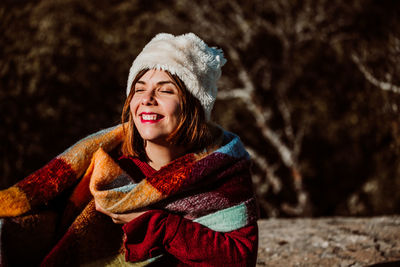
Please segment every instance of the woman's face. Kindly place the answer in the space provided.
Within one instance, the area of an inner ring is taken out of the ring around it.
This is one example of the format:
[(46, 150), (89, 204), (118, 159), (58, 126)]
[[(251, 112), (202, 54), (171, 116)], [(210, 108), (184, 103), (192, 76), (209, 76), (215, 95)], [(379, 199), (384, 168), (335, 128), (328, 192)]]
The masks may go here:
[(141, 137), (148, 142), (151, 142), (159, 144), (166, 144), (166, 138), (177, 128), (179, 121), (181, 111), (180, 106), (181, 99), (178, 88), (170, 77), (165, 71), (159, 70), (149, 70), (141, 77), (132, 89), (134, 90), (134, 94), (130, 104), (130, 110), (133, 116), (134, 123)]

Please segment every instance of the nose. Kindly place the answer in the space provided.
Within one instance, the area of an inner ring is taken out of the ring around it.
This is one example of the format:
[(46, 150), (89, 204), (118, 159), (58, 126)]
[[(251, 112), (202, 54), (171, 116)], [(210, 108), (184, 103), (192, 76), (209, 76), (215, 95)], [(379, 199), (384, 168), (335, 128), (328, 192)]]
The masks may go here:
[(152, 91), (148, 91), (150, 92), (146, 92), (142, 97), (142, 104), (145, 105), (154, 105), (155, 103), (154, 92)]

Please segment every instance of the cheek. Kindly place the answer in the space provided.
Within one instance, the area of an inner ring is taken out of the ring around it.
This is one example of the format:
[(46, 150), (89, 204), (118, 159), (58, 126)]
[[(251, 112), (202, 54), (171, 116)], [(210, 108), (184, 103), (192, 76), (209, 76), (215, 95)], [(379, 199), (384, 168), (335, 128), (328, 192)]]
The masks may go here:
[(180, 117), (182, 113), (182, 112), (180, 104), (180, 102), (175, 102), (174, 105), (171, 106), (171, 111), (170, 109), (171, 114), (173, 114), (176, 118), (178, 121)]
[(134, 110), (132, 102), (130, 104), (130, 111), (133, 115), (134, 114)]
[(130, 103), (130, 111), (134, 116), (135, 112), (135, 111), (137, 107), (137, 102), (135, 98), (132, 98), (132, 99)]

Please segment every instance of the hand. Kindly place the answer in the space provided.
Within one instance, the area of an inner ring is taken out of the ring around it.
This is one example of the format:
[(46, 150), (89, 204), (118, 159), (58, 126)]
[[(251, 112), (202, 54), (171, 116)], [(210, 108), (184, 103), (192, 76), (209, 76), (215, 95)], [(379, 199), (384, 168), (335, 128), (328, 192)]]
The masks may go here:
[(119, 224), (124, 224), (129, 222), (138, 217), (146, 212), (146, 211), (137, 212), (133, 212), (124, 214), (118, 214), (112, 213), (104, 209), (95, 201), (95, 206), (96, 210), (110, 217), (111, 217), (113, 222)]

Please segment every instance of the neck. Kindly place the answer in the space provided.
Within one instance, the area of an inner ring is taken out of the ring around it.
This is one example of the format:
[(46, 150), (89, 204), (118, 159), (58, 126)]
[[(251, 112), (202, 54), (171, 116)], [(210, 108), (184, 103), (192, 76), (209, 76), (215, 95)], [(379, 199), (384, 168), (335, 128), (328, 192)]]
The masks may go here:
[(146, 142), (145, 149), (147, 156), (149, 160), (149, 165), (155, 169), (155, 170), (159, 170), (162, 167), (166, 165), (175, 159), (185, 154), (186, 150), (182, 147), (168, 144), (168, 145), (163, 144), (163, 145), (155, 143), (150, 142)]

